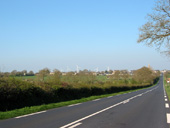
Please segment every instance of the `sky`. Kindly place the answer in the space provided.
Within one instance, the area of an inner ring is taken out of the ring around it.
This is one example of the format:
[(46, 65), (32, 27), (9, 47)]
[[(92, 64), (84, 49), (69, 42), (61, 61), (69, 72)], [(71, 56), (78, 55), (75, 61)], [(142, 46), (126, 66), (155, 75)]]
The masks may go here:
[(51, 70), (56, 69), (63, 71), (67, 71), (76, 70), (76, 64), (82, 69), (94, 70), (98, 67), (101, 70), (106, 70), (108, 66), (111, 70), (120, 70), (125, 69), (130, 70), (134, 70), (150, 64), (153, 69), (157, 70), (170, 69), (170, 58), (169, 58), (162, 54), (153, 47), (147, 47), (146, 45), (137, 43), (139, 32), (139, 27), (140, 27), (147, 22), (147, 14), (153, 12), (153, 8), (156, 0), (112, 0), (1, 0), (0, 3), (0, 71), (5, 72), (10, 72), (14, 69), (20, 71), (25, 70), (37, 72), (39, 70), (47, 67)]

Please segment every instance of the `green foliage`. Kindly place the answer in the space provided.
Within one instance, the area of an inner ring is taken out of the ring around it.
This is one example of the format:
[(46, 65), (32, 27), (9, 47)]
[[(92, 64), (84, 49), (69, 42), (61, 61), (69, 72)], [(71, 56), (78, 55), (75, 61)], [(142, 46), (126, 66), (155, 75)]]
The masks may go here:
[(169, 78), (170, 78), (170, 72), (166, 72), (165, 74), (164, 72), (164, 86), (169, 99), (170, 99), (170, 84), (165, 81)]
[[(91, 73), (87, 71), (83, 71), (77, 74), (69, 73), (64, 76), (57, 70), (55, 70), (54, 74), (50, 75), (46, 68), (42, 71), (46, 75), (38, 77), (32, 81), (28, 81), (20, 79), (13, 77), (0, 77), (0, 111), (6, 111), (20, 108), (24, 107), (45, 104), (66, 101), (70, 100), (79, 99), (83, 97), (87, 97), (97, 95), (107, 94), (136, 89), (145, 87), (149, 86), (153, 84), (157, 81), (158, 74), (154, 73), (148, 69), (144, 68), (140, 68), (133, 77), (126, 73), (128, 72), (119, 72), (119, 77), (111, 76), (110, 77), (104, 76), (96, 76)], [(143, 78), (138, 78), (141, 77)]]
[(108, 94), (96, 96), (91, 96), (87, 98), (80, 98), (82, 99), (68, 101), (56, 103), (45, 104), (37, 106), (26, 107), (19, 109), (17, 109), (9, 111), (0, 112), (0, 119), (6, 119), (19, 116), (28, 114), (41, 111), (54, 108), (65, 106), (73, 104), (75, 104), (83, 102), (90, 101), (95, 99), (102, 98), (110, 96), (118, 95), (134, 91), (138, 90), (140, 89), (136, 89), (134, 90), (130, 90), (117, 93)]
[(50, 73), (50, 70), (47, 68), (43, 68), (45, 69), (40, 70), (38, 76), (41, 81), (44, 81), (45, 77)]
[(156, 75), (159, 75), (155, 73), (150, 69), (146, 67), (142, 67), (142, 68), (135, 71), (133, 76), (134, 80), (136, 80), (138, 83), (143, 84), (147, 83), (152, 84), (153, 84), (155, 78), (159, 76)]

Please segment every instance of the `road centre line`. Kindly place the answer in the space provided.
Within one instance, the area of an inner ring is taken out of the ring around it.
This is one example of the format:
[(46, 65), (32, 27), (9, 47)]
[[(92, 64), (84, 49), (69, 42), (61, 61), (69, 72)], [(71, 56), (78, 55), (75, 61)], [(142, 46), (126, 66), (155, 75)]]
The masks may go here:
[(74, 125), (69, 127), (70, 128), (74, 128), (82, 124), (83, 123), (78, 123)]
[(86, 119), (98, 114), (112, 108), (117, 106), (123, 103), (121, 102), (119, 103), (118, 103), (114, 105), (109, 107), (97, 112), (90, 115), (82, 118), (73, 122), (59, 128), (65, 128), (69, 126), (79, 122)]
[(144, 94), (141, 94), (137, 96), (142, 96)]
[[(106, 108), (92, 114), (84, 117), (80, 119), (65, 125), (59, 128), (68, 128), (66, 127), (70, 128), (68, 127), (71, 126), (71, 125), (79, 123), (79, 122), (89, 118), (103, 112), (115, 107), (121, 104), (125, 103), (125, 100), (127, 102), (128, 101), (129, 102), (131, 100), (144, 94), (144, 93), (139, 94), (137, 95), (122, 101), (118, 103)], [(156, 88), (155, 87), (155, 89), (156, 89)], [(146, 93), (145, 92), (145, 94), (146, 94)]]
[(38, 112), (25, 115), (16, 117), (15, 118), (19, 119), (20, 118), (30, 116), (42, 113), (47, 112), (45, 111), (40, 111), (42, 112)]
[(123, 100), (123, 104), (125, 104), (129, 102), (131, 100), (128, 99), (124, 101)]

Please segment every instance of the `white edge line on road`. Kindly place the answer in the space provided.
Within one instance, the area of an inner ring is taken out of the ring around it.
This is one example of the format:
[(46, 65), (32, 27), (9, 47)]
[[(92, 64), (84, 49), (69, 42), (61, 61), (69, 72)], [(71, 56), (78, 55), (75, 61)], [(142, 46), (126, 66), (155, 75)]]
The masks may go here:
[(96, 100), (92, 100), (95, 101), (99, 101), (101, 99), (94, 99)]
[[(124, 101), (128, 102), (127, 101), (129, 102), (130, 100), (140, 96), (142, 94), (143, 94), (145, 93), (141, 93), (141, 94), (139, 94), (130, 98), (118, 103), (106, 108), (101, 110), (97, 112), (87, 116), (75, 121), (61, 127), (59, 128), (66, 128), (81, 121), (89, 118), (103, 112), (110, 109), (115, 107), (123, 103), (124, 103)], [(156, 89), (156, 88), (155, 87), (155, 89)]]
[(70, 107), (82, 104), (83, 103), (76, 103), (78, 104), (74, 104), (67, 106)]
[(166, 108), (169, 108), (169, 104), (167, 102), (165, 105)]
[(108, 96), (110, 97), (106, 97), (108, 98), (112, 98), (114, 96)]
[(167, 101), (167, 99), (164, 100)]
[(69, 127), (70, 128), (74, 128), (82, 124), (83, 123), (78, 123), (74, 125)]
[(30, 116), (42, 113), (47, 112), (45, 111), (40, 111), (42, 112), (38, 112), (34, 113), (21, 116), (16, 117), (14, 117), (18, 119), (19, 118)]
[(170, 114), (168, 112), (167, 115), (167, 123), (170, 123)]

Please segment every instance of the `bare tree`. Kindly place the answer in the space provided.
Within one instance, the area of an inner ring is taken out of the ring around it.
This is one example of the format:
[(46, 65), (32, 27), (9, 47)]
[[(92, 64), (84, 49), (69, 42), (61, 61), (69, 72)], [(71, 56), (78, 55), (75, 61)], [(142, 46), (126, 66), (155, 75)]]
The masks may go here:
[(139, 27), (140, 35), (139, 33), (138, 43), (144, 42), (149, 46), (157, 46), (155, 47), (159, 50), (161, 50), (161, 48), (165, 49), (162, 51), (168, 55), (170, 55), (170, 0), (158, 0), (158, 1), (155, 8), (152, 10), (154, 10), (153, 14), (148, 14), (148, 22), (145, 24), (140, 28)]

